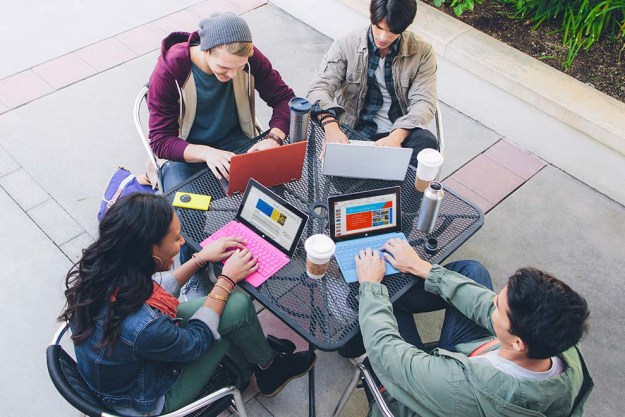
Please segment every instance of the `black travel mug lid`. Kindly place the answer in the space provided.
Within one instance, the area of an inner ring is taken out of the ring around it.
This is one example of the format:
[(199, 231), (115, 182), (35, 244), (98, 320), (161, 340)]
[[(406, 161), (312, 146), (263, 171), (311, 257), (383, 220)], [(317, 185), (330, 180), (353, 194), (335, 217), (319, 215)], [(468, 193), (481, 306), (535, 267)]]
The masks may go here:
[(437, 252), (438, 248), (438, 243), (437, 239), (433, 238), (428, 238), (425, 245), (425, 252), (429, 254), (434, 254)]
[(294, 97), (296, 98), (292, 98), (289, 102), (289, 108), (293, 111), (299, 113), (306, 113), (310, 112), (311, 108), (311, 105), (309, 101), (304, 98), (300, 97)]

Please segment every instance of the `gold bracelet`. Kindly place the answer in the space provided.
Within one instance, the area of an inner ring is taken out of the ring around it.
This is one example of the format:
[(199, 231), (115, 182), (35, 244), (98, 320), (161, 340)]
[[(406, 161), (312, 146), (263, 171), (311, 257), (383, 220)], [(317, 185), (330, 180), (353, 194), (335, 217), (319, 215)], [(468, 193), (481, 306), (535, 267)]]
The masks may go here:
[(228, 299), (228, 297), (226, 297), (210, 293), (209, 292), (208, 297), (209, 297), (226, 302)]
[(223, 289), (230, 295), (231, 294), (231, 290), (230, 290), (224, 286), (218, 283), (215, 283), (214, 285)]

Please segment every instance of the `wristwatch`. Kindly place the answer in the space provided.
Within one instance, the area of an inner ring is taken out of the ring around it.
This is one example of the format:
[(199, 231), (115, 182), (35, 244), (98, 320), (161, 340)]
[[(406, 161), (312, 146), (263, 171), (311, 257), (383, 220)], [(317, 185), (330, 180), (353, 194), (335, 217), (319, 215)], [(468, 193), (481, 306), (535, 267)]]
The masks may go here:
[(280, 146), (284, 145), (283, 144), (283, 140), (276, 134), (272, 132), (270, 132), (262, 139), (269, 139), (273, 140)]

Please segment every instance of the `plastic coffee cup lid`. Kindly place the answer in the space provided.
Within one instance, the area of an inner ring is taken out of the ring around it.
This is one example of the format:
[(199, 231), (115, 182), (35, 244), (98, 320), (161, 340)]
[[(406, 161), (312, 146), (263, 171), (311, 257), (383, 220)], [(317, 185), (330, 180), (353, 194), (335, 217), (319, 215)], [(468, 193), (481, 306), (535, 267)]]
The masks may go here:
[(289, 102), (289, 106), (292, 111), (297, 112), (305, 113), (310, 111), (311, 109), (311, 103), (304, 98), (300, 97), (294, 97), (296, 98), (292, 98)]
[(417, 156), (418, 164), (421, 165), (425, 165), (433, 167), (439, 167), (443, 162), (443, 157), (440, 152), (434, 149), (426, 148), (419, 152)]
[(309, 237), (305, 242), (305, 247), (307, 254), (315, 258), (322, 259), (328, 259), (334, 254), (335, 250), (335, 244), (332, 239), (325, 235), (321, 234), (316, 234)]

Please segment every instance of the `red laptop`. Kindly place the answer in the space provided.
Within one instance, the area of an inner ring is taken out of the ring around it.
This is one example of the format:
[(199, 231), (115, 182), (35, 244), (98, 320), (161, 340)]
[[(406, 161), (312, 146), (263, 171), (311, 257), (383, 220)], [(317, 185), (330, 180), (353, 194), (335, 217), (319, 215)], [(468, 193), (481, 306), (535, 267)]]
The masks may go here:
[(221, 183), (228, 196), (244, 192), (250, 179), (253, 178), (264, 186), (269, 187), (301, 179), (307, 144), (306, 140), (292, 144), (284, 145), (280, 147), (232, 156), (230, 163), (230, 176), (229, 180), (222, 178)]

